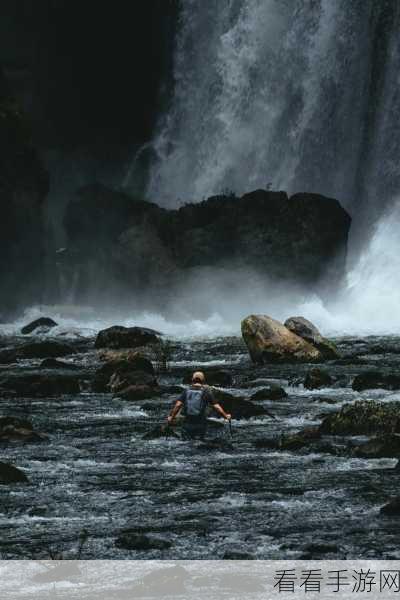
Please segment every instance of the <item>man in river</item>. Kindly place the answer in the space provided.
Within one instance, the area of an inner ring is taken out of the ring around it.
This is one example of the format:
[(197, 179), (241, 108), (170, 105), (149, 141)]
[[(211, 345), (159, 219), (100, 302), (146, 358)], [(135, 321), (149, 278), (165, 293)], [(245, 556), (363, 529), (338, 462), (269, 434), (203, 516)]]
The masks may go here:
[(197, 438), (204, 439), (207, 427), (206, 410), (209, 405), (220, 415), (225, 419), (229, 421), (231, 418), (231, 414), (225, 412), (221, 405), (215, 399), (209, 387), (205, 385), (205, 374), (199, 371), (192, 374), (192, 384), (189, 389), (185, 390), (177, 400), (169, 415), (167, 420), (169, 425), (173, 423), (175, 418), (182, 409), (185, 416), (183, 428), (185, 437), (192, 439)]

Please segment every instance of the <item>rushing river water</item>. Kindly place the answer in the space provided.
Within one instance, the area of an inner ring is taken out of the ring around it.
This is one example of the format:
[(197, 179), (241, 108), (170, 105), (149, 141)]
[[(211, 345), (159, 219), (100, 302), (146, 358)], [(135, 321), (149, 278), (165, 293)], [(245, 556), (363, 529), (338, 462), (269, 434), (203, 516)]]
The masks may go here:
[[(218, 433), (221, 442), (218, 446), (167, 439), (146, 440), (142, 438), (167, 412), (175, 396), (168, 395), (139, 402), (115, 400), (111, 394), (93, 394), (84, 382), (80, 395), (49, 398), (13, 398), (4, 394), (0, 399), (0, 414), (30, 418), (36, 430), (49, 434), (49, 443), (3, 446), (1, 460), (12, 463), (26, 472), (29, 484), (0, 485), (0, 552), (2, 558), (48, 558), (56, 553), (65, 558), (76, 558), (81, 530), (86, 530), (88, 536), (81, 558), (138, 558), (213, 559), (234, 557), (280, 559), (315, 558), (399, 558), (397, 519), (379, 516), (379, 508), (399, 490), (395, 459), (365, 460), (309, 451), (285, 452), (255, 446), (256, 441), (319, 423), (322, 417), (347, 402), (362, 398), (400, 400), (400, 394), (381, 390), (358, 393), (351, 390), (351, 377), (374, 365), (382, 369), (397, 369), (400, 362), (400, 338), (369, 337), (337, 339), (345, 360), (328, 363), (327, 370), (338, 379), (334, 387), (310, 392), (299, 383), (311, 365), (252, 366), (243, 343), (237, 337), (174, 342), (170, 371), (158, 378), (164, 384), (181, 384), (184, 370), (205, 365), (219, 365), (232, 372), (234, 384), (228, 391), (248, 398), (257, 388), (246, 388), (246, 382), (263, 377), (281, 385), (289, 392), (286, 399), (262, 402), (278, 419), (265, 417), (233, 422), (232, 439), (228, 427)], [(117, 547), (114, 540), (126, 529), (156, 537), (169, 543), (169, 548), (131, 551)], [(66, 359), (83, 366), (82, 382), (88, 381), (98, 361), (90, 339), (80, 343), (78, 354)], [(26, 361), (19, 369), (34, 370), (40, 361)], [(3, 374), (18, 369), (15, 365), (0, 367)], [(16, 340), (3, 339), (4, 346)]]

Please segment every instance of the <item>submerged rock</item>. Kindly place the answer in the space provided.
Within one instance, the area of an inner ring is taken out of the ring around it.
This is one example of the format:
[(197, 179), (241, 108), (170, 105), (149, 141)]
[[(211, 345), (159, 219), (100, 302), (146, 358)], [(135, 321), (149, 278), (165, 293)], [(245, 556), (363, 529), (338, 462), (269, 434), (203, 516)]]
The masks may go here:
[(376, 371), (368, 371), (356, 376), (353, 381), (352, 386), (353, 390), (362, 391), (368, 389), (379, 389), (396, 390), (400, 389), (400, 376), (393, 374), (386, 374)]
[(339, 413), (334, 413), (325, 417), (320, 426), (320, 432), (325, 434), (340, 435), (371, 435), (400, 433), (400, 402), (392, 402), (357, 401), (356, 403), (344, 405)]
[(13, 417), (0, 417), (0, 442), (3, 443), (14, 442), (33, 443), (46, 441), (49, 439), (46, 435), (33, 431), (33, 427), (30, 421)]
[(20, 470), (13, 465), (2, 462), (0, 462), (0, 484), (20, 483), (24, 483), (28, 482), (27, 476)]
[(333, 342), (322, 336), (317, 327), (312, 323), (303, 317), (291, 317), (285, 321), (284, 325), (293, 333), (315, 346), (321, 353), (324, 359), (328, 360), (340, 358), (340, 354), (336, 346)]
[(257, 416), (267, 415), (271, 416), (269, 412), (263, 407), (241, 397), (238, 397), (221, 390), (212, 387), (212, 392), (215, 398), (225, 411), (226, 412), (231, 414), (234, 419), (240, 419), (249, 418)]
[(250, 315), (242, 321), (241, 327), (243, 338), (247, 346), (252, 361), (256, 363), (297, 362), (316, 362), (322, 360), (322, 354), (313, 346), (308, 342), (290, 331), (282, 324), (268, 316), (262, 315)]
[(307, 374), (304, 381), (304, 386), (306, 389), (313, 390), (332, 386), (333, 381), (332, 378), (327, 371), (318, 368), (314, 368), (309, 372)]
[(30, 397), (35, 397), (56, 396), (66, 394), (76, 394), (80, 393), (80, 388), (79, 379), (75, 376), (56, 373), (40, 373), (18, 374), (19, 373), (0, 378), (0, 389), (15, 391), (19, 396)]
[(148, 345), (149, 344), (155, 344), (159, 343), (159, 339), (160, 333), (151, 329), (140, 327), (132, 327), (114, 326), (99, 332), (95, 342), (95, 348), (107, 348), (114, 349), (135, 348)]
[(162, 550), (170, 548), (173, 545), (170, 541), (163, 538), (137, 533), (137, 532), (126, 531), (121, 533), (115, 541), (115, 545), (119, 548), (123, 549), (140, 551), (156, 549), (157, 550)]
[(380, 509), (380, 513), (381, 515), (390, 516), (400, 516), (400, 496), (395, 498), (394, 498)]
[(394, 434), (387, 434), (387, 435), (374, 438), (371, 439), (366, 442), (354, 447), (352, 451), (353, 455), (359, 458), (365, 458), (369, 459), (378, 458), (400, 458), (400, 435)]
[(49, 331), (58, 325), (53, 319), (46, 317), (41, 317), (24, 326), (21, 330), (21, 334), (25, 335), (29, 334), (39, 329), (43, 332)]
[(296, 433), (286, 435), (281, 438), (279, 444), (279, 448), (282, 450), (289, 450), (287, 451), (297, 450), (309, 445), (321, 439), (321, 434), (318, 428), (310, 427)]
[(285, 390), (281, 387), (276, 385), (270, 385), (270, 386), (259, 390), (254, 393), (250, 398), (250, 402), (256, 402), (266, 400), (277, 400), (289, 397)]
[(70, 370), (79, 370), (79, 366), (72, 363), (57, 360), (57, 359), (52, 358), (48, 358), (43, 360), (41, 364), (40, 363), (39, 368), (44, 369), (49, 369)]
[(24, 344), (13, 348), (0, 351), (0, 364), (9, 364), (24, 359), (48, 358), (63, 357), (75, 353), (75, 349), (71, 345), (51, 340), (43, 340), (43, 341)]

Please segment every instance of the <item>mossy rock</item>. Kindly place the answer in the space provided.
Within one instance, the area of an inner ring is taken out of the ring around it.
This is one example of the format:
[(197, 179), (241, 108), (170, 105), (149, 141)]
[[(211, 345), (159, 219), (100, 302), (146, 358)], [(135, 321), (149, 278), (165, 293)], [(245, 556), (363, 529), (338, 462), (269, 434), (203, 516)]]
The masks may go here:
[(359, 401), (353, 404), (347, 404), (343, 406), (340, 412), (329, 415), (323, 421), (320, 427), (321, 434), (344, 435), (372, 435), (400, 433), (400, 403), (396, 402), (389, 402), (385, 403), (373, 401)]

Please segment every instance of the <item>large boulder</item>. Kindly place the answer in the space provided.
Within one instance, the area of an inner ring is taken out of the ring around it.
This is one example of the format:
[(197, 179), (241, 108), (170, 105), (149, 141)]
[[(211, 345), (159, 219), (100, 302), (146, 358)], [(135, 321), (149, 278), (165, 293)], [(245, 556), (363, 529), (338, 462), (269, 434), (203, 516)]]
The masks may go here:
[[(249, 268), (263, 279), (267, 276), (282, 283), (294, 283), (310, 291), (326, 292), (337, 287), (344, 274), (348, 233), (351, 221), (349, 216), (336, 200), (313, 194), (297, 194), (289, 198), (285, 192), (257, 190), (238, 198), (220, 195), (195, 204), (187, 204), (176, 210), (167, 210), (94, 183), (79, 190), (65, 210), (65, 227), (70, 255), (76, 257), (69, 269), (69, 280), (78, 279), (81, 283), (77, 290), (79, 302), (109, 297), (113, 293), (122, 301), (134, 293), (136, 301), (146, 308), (176, 308), (176, 292), (189, 277), (201, 275), (208, 269), (226, 271), (226, 264), (230, 265), (238, 282), (240, 269), (246, 274)], [(195, 298), (187, 307), (198, 319), (203, 303)]]
[(96, 339), (95, 344), (95, 348), (108, 348), (112, 349), (131, 348), (136, 348), (148, 345), (149, 344), (159, 344), (159, 333), (151, 329), (140, 327), (132, 327), (114, 326), (99, 332)]
[(384, 374), (378, 371), (367, 371), (355, 377), (352, 383), (353, 390), (357, 391), (361, 391), (369, 389), (375, 389), (398, 390), (400, 389), (400, 376), (396, 374)]
[(326, 360), (335, 359), (340, 357), (339, 351), (334, 343), (326, 338), (323, 337), (315, 325), (303, 317), (291, 317), (285, 321), (284, 325), (293, 333), (310, 343), (318, 349)]
[(265, 363), (288, 362), (314, 362), (322, 360), (322, 356), (319, 350), (303, 339), (290, 331), (282, 324), (268, 316), (262, 315), (250, 315), (243, 320), (241, 324), (242, 335), (249, 351), (250, 356), (253, 362), (261, 364)]
[(135, 385), (130, 385), (127, 387), (123, 387), (120, 392), (116, 391), (116, 396), (120, 399), (130, 401), (139, 401), (151, 398), (158, 395), (158, 387), (150, 385), (137, 384)]
[(24, 483), (28, 482), (27, 476), (20, 470), (14, 466), (0, 461), (0, 484)]
[(96, 372), (92, 384), (93, 391), (98, 392), (117, 392), (132, 385), (148, 385), (152, 386), (156, 385), (156, 380), (153, 366), (150, 360), (140, 353), (131, 354), (128, 360), (112, 360), (102, 365)]
[(36, 319), (25, 326), (21, 329), (21, 333), (25, 336), (34, 332), (46, 333), (58, 325), (53, 319), (46, 317), (41, 317)]
[(320, 429), (321, 433), (336, 435), (368, 435), (391, 434), (400, 433), (400, 402), (394, 402), (357, 401), (353, 404), (347, 404), (343, 406), (340, 412), (331, 414), (324, 418), (321, 424)]

